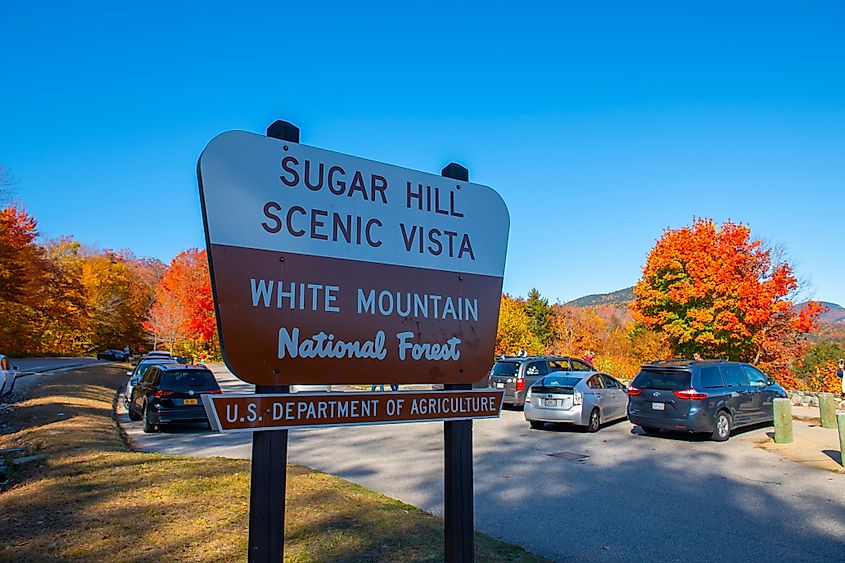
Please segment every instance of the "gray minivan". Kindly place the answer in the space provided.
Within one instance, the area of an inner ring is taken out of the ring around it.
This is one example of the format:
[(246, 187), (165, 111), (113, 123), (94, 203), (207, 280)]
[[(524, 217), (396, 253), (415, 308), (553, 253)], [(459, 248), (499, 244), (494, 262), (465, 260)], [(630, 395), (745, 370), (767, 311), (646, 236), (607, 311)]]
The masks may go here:
[(628, 417), (633, 424), (638, 425), (648, 434), (657, 434), (661, 429), (708, 433), (714, 441), (726, 441), (735, 427), (773, 421), (773, 399), (787, 397), (785, 390), (772, 379), (749, 364), (717, 360), (666, 360), (644, 365), (629, 387)]
[(490, 372), (490, 387), (506, 390), (503, 401), (505, 405), (516, 407), (523, 407), (528, 388), (545, 375), (559, 371), (594, 371), (593, 367), (579, 359), (563, 356), (535, 356), (521, 357), (503, 357), (496, 362)]

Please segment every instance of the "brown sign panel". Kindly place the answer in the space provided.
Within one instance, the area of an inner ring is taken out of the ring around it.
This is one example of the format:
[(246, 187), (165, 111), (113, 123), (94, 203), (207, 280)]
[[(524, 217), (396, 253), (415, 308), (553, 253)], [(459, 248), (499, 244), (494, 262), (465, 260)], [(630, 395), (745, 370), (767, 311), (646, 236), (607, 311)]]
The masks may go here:
[(217, 318), (224, 360), (231, 371), (242, 380), (261, 385), (383, 383), (470, 383), (482, 379), (492, 363), (510, 218), (503, 201), (491, 188), (243, 132), (228, 132), (212, 140), (199, 159), (198, 174)]
[(237, 432), (293, 428), (299, 428), (458, 420), (499, 417), (502, 405), (503, 391), (490, 389), (482, 390), (399, 392), (375, 393), (349, 393), (232, 395), (203, 395), (203, 403), (213, 428), (220, 432)]

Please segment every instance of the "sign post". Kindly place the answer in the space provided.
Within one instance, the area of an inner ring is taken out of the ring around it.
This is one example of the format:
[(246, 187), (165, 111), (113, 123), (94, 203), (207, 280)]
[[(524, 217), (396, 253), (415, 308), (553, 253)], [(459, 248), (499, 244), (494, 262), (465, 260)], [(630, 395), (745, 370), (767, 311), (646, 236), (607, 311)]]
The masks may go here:
[[(445, 559), (448, 563), (459, 562), (470, 562), (474, 560), (474, 517), (473, 494), (472, 443), (472, 419), (466, 420), (444, 422), (444, 511)], [(469, 182), (469, 170), (455, 163), (450, 163), (441, 172), (442, 176), (464, 182)], [(445, 384), (444, 389), (471, 389), (471, 384)]]
[[(204, 397), (204, 406), (219, 431), (258, 431), (254, 433), (249, 545), (249, 561), (280, 561), (283, 556), (284, 502), (288, 427), (366, 424), (444, 420), (446, 560), (467, 562), (473, 558), (472, 418), (499, 417), (503, 391), (471, 389), (488, 371), (494, 351), (509, 226), (508, 208), (493, 188), (469, 182), (468, 170), (452, 162), (439, 176), (299, 144), (299, 128), (278, 120), (262, 136), (240, 131), (222, 133), (209, 142), (198, 161), (197, 170), (217, 323), (224, 362), (234, 375), (256, 386), (256, 395)], [(287, 395), (291, 385), (375, 384), (443, 383), (443, 392), (362, 394)]]

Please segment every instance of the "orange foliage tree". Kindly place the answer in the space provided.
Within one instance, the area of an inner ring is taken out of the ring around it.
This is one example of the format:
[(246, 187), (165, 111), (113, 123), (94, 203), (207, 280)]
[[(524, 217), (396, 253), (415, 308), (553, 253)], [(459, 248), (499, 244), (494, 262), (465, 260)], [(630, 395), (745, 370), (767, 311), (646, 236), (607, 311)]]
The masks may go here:
[(797, 311), (793, 297), (798, 289), (798, 282), (790, 265), (778, 258), (773, 250), (752, 237), (748, 226), (727, 221), (721, 227), (709, 219), (695, 219), (692, 225), (675, 230), (666, 230), (648, 256), (641, 279), (634, 288), (636, 298), (632, 310), (636, 320), (666, 336), (673, 354), (690, 358), (697, 352), (705, 357), (754, 362), (788, 386), (793, 386), (790, 366), (801, 353), (804, 334), (813, 329), (823, 307), (812, 301)]
[(173, 259), (156, 290), (156, 300), (151, 308), (144, 327), (151, 333), (155, 342), (162, 340), (168, 343), (170, 349), (183, 352), (193, 357), (219, 357), (219, 345), (216, 341), (217, 330), (206, 251), (194, 248), (182, 252)]
[(499, 321), (497, 333), (495, 354), (516, 355), (522, 350), (530, 355), (543, 353), (543, 346), (539, 339), (531, 330), (531, 318), (528, 314), (523, 300), (513, 298), (506, 294), (501, 298)]

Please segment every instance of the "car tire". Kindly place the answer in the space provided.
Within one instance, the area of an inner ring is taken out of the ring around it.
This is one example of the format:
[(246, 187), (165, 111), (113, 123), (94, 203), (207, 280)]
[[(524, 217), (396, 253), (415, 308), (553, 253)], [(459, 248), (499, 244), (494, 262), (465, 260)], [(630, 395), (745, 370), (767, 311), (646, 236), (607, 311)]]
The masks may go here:
[(732, 420), (730, 414), (724, 410), (720, 410), (716, 415), (714, 422), (714, 429), (710, 439), (717, 442), (724, 442), (728, 440), (730, 436), (732, 428), (731, 429)]
[(127, 411), (128, 409), (128, 416), (131, 421), (136, 421), (136, 422), (141, 420), (141, 416), (137, 413), (133, 407), (132, 401), (131, 403), (130, 401)]
[(152, 414), (149, 408), (148, 404), (145, 404), (143, 415), (143, 429), (142, 427), (144, 433), (151, 433), (156, 432), (156, 426), (152, 420)]
[(596, 432), (600, 429), (601, 423), (599, 409), (595, 408), (591, 411), (586, 431), (592, 433)]
[(545, 427), (545, 423), (541, 421), (529, 421), (532, 429), (542, 429)]
[(658, 435), (660, 433), (660, 429), (656, 427), (644, 426), (640, 426), (640, 427), (647, 435), (654, 436)]

